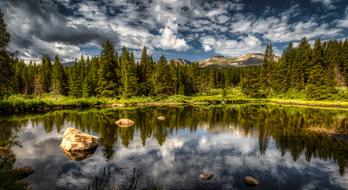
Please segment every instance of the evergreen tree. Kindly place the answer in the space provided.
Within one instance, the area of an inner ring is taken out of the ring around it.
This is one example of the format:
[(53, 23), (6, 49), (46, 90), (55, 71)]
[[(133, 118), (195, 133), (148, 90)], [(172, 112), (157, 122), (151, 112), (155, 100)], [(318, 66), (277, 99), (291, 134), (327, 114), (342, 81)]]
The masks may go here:
[(118, 94), (117, 92), (118, 80), (116, 71), (118, 66), (117, 59), (115, 59), (115, 53), (117, 54), (114, 48), (112, 43), (110, 41), (106, 41), (102, 46), (102, 52), (100, 58), (100, 62), (98, 70), (98, 82), (97, 93), (99, 96), (110, 97), (116, 96)]
[(272, 47), (272, 44), (267, 44), (267, 47), (266, 47), (264, 59), (262, 67), (262, 85), (267, 95), (268, 94), (269, 94), (272, 89), (272, 75), (274, 70), (275, 64), (274, 55)]
[(136, 94), (136, 88), (137, 84), (136, 71), (135, 59), (133, 53), (128, 53), (127, 49), (123, 46), (122, 50), (120, 67), (121, 87), (120, 92), (122, 92), (122, 96), (125, 98), (130, 97)]
[(290, 87), (291, 83), (291, 74), (293, 66), (294, 54), (294, 49), (292, 43), (289, 43), (288, 47), (285, 49), (280, 59), (276, 65), (275, 64), (272, 76), (272, 86), (275, 92), (279, 93), (283, 93), (288, 91)]
[(315, 43), (313, 50), (311, 62), (309, 64), (307, 68), (308, 72), (308, 82), (306, 86), (306, 92), (308, 97), (312, 99), (324, 99), (326, 98), (334, 92), (333, 88), (330, 85), (329, 80), (325, 74), (323, 67), (323, 49), (322, 49), (320, 40), (316, 40)]
[(300, 43), (296, 51), (295, 59), (294, 62), (292, 70), (291, 83), (291, 87), (297, 90), (303, 90), (305, 86), (305, 84), (308, 78), (308, 76), (306, 73), (306, 69), (307, 65), (311, 60), (311, 50), (310, 45), (307, 40), (306, 38), (303, 38)]
[(17, 93), (24, 93), (24, 83), (23, 76), (22, 74), (25, 67), (25, 64), (17, 59), (16, 58), (13, 62), (14, 66), (14, 73), (15, 71), (14, 79), (14, 92)]
[(161, 56), (159, 59), (158, 63), (155, 65), (155, 69), (153, 73), (152, 80), (153, 85), (154, 89), (154, 93), (157, 97), (158, 96), (168, 95), (170, 91), (170, 79), (169, 70), (168, 66), (167, 61), (164, 56)]
[[(241, 84), (241, 86), (243, 93), (251, 97), (260, 98), (261, 98), (265, 97), (265, 93), (262, 90), (262, 86), (260, 78), (260, 69), (260, 68), (255, 67), (257, 68), (251, 68), (246, 70), (246, 71), (242, 77)], [(261, 75), (263, 78), (264, 76), (263, 74), (263, 76)], [(261, 71), (264, 72), (264, 70)]]
[(35, 83), (35, 78), (37, 75), (37, 67), (35, 61), (33, 64), (30, 60), (30, 62), (28, 66), (28, 94), (32, 94), (34, 93)]
[(66, 78), (63, 66), (61, 63), (58, 55), (56, 55), (52, 70), (52, 92), (54, 96), (61, 95), (65, 95), (66, 89), (65, 90), (67, 83), (66, 85), (65, 78)]
[(11, 66), (11, 58), (10, 54), (7, 50), (8, 45), (10, 41), (10, 35), (7, 31), (7, 27), (5, 22), (4, 19), (4, 13), (3, 13), (0, 8), (0, 98), (5, 95), (11, 93), (13, 84), (12, 82), (14, 73), (13, 69)]
[(44, 55), (42, 59), (42, 62), (40, 68), (39, 75), (40, 75), (43, 88), (44, 92), (50, 92), (51, 88), (51, 72), (52, 66), (50, 58), (46, 55)]
[(139, 63), (137, 71), (138, 83), (138, 94), (141, 95), (147, 95), (148, 93), (147, 88), (146, 90), (147, 77), (147, 73), (149, 65), (149, 61), (147, 53), (147, 48), (145, 47), (143, 47), (141, 54), (140, 65)]
[(347, 87), (348, 85), (348, 40), (346, 39), (345, 39), (342, 46), (342, 55), (341, 53), (342, 61), (342, 66), (343, 74), (345, 81)]

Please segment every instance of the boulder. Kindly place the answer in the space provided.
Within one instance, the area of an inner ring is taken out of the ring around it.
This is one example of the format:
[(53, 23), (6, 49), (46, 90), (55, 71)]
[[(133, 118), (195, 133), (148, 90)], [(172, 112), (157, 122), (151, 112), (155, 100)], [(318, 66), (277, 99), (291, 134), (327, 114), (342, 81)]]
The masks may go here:
[(23, 179), (28, 176), (35, 172), (35, 170), (29, 166), (23, 166), (25, 167), (20, 167), (13, 170), (12, 169), (12, 173), (16, 179), (20, 180)]
[(82, 151), (89, 150), (97, 146), (98, 144), (99, 138), (95, 136), (87, 134), (82, 132), (77, 129), (73, 128), (68, 128), (64, 133), (62, 142), (60, 146), (65, 150), (68, 151)]
[(257, 180), (254, 178), (250, 176), (246, 176), (244, 179), (244, 183), (249, 186), (255, 186), (259, 184), (258, 180)]
[(135, 124), (135, 122), (131, 120), (126, 118), (123, 118), (118, 120), (114, 123), (120, 127), (129, 127)]
[(166, 119), (164, 116), (161, 116), (157, 117), (157, 119), (162, 121)]
[(0, 156), (5, 156), (10, 154), (12, 152), (10, 150), (6, 148), (0, 147)]
[(68, 151), (63, 149), (64, 154), (68, 157), (68, 159), (76, 161), (79, 161), (84, 160), (88, 158), (92, 157), (97, 148), (95, 147), (89, 150), (81, 151)]
[(200, 178), (206, 180), (210, 180), (214, 175), (206, 171), (205, 171), (200, 174)]

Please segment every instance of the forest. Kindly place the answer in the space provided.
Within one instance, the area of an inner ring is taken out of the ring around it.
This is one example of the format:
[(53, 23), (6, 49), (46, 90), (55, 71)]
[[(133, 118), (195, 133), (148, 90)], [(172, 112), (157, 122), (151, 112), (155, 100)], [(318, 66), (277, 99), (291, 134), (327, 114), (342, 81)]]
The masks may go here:
[(109, 40), (102, 43), (100, 56), (88, 57), (82, 56), (69, 66), (64, 66), (57, 54), (54, 58), (43, 54), (41, 63), (30, 62), (26, 63), (22, 60), (18, 59), (15, 53), (9, 51), (10, 35), (6, 29), (6, 25), (1, 12), (0, 19), (0, 97), (4, 99), (13, 95), (22, 95), (27, 98), (38, 97), (48, 94), (54, 97), (61, 96), (67, 96), (76, 98), (101, 97), (124, 99), (141, 96), (162, 97), (174, 95), (183, 95), (187, 96), (208, 94), (215, 89), (220, 89), (223, 96), (228, 95), (228, 89), (239, 88), (247, 97), (258, 98), (264, 98), (275, 97), (291, 99), (324, 100), (348, 100), (348, 94), (346, 89), (348, 82), (348, 40), (326, 40), (322, 42), (318, 38), (312, 46), (305, 37), (295, 46), (291, 42), (283, 52), (279, 60), (275, 60), (272, 44), (268, 44), (265, 51), (264, 62), (262, 66), (220, 68), (216, 67), (204, 68), (200, 67), (198, 61), (191, 64), (180, 64), (173, 59), (168, 61), (163, 55), (158, 60), (154, 60), (147, 52), (147, 48), (143, 47), (139, 61), (135, 58), (134, 53), (123, 47), (121, 51), (117, 52), (115, 47)]

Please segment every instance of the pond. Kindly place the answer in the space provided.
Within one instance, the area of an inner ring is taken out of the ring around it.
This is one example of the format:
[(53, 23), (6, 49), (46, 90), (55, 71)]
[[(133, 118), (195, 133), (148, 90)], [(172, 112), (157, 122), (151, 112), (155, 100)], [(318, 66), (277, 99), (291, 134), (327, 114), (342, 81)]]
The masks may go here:
[[(340, 110), (307, 108), (267, 105), (224, 105), (220, 106), (144, 107), (137, 108), (65, 110), (33, 115), (12, 115), (0, 117), (0, 147), (11, 149), (11, 159), (1, 158), (0, 167), (10, 169), (23, 166), (30, 166), (36, 171), (23, 180), (33, 189), (171, 189), (314, 189), (348, 189), (348, 141), (345, 136), (321, 134), (312, 132), (307, 128), (318, 127), (348, 129), (348, 111)], [(75, 160), (65, 154), (59, 147), (64, 132), (67, 127), (76, 128), (84, 132), (101, 137), (102, 141), (95, 151), (86, 157)], [(113, 123), (120, 118), (129, 118), (135, 121), (135, 125), (128, 128), (121, 128)], [(255, 187), (249, 187), (243, 183), (244, 176), (253, 176), (261, 183)], [(210, 180), (201, 179), (200, 175), (204, 170), (214, 175)], [(165, 121), (158, 120), (157, 116), (165, 116)]]

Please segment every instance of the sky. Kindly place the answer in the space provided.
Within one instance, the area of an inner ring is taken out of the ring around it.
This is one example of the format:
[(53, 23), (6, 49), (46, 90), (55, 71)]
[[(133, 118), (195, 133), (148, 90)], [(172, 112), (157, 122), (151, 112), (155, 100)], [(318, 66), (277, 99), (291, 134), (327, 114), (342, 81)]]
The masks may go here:
[(334, 39), (344, 39), (348, 37), (348, 0), (216, 0), (212, 1), (204, 0), (0, 0), (0, 7), (5, 13), (5, 17), (11, 37), (10, 50), (17, 53), (18, 57), (27, 61), (39, 61), (43, 55), (53, 56), (58, 54), (65, 63), (83, 55), (95, 56), (100, 54), (100, 45), (106, 40), (112, 41), (118, 51), (123, 45), (135, 52), (136, 58), (139, 58), (142, 47), (147, 46), (151, 55), (156, 59), (161, 55), (171, 58), (182, 58), (190, 60), (202, 60), (214, 55), (221, 55), (229, 57), (235, 57), (246, 53), (263, 52), (267, 43), (272, 43), (276, 54), (280, 55), (289, 42), (298, 43), (301, 38), (307, 37), (311, 42), (318, 38), (323, 40)]

